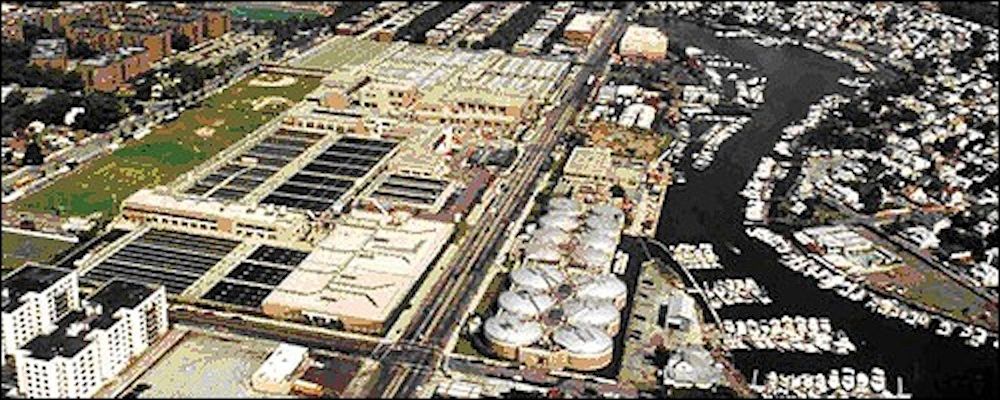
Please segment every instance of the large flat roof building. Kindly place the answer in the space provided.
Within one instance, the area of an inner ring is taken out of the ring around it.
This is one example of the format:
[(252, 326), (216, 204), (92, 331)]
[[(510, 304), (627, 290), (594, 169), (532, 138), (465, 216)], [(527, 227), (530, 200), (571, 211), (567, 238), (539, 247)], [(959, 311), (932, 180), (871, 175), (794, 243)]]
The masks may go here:
[(610, 148), (594, 147), (586, 147), (578, 146), (573, 151), (569, 157), (564, 167), (564, 172), (563, 179), (575, 186), (582, 186), (587, 185), (600, 186), (611, 185), (613, 178), (612, 152)]
[[(534, 59), (477, 51), (445, 49), (402, 43), (387, 44), (337, 36), (305, 60), (296, 61), (296, 65), (311, 66), (330, 71), (323, 81), (326, 93), (320, 103), (334, 110), (360, 110), (366, 113), (394, 116), (428, 123), (453, 124), (464, 127), (509, 129), (534, 116), (539, 107), (550, 102), (570, 68), (568, 62)], [(346, 41), (353, 41), (352, 48), (358, 48), (350, 57), (334, 56), (333, 52), (344, 47)]]
[(626, 58), (643, 58), (651, 60), (661, 60), (665, 58), (668, 46), (668, 37), (658, 29), (654, 27), (647, 27), (636, 25), (631, 25), (622, 37), (619, 44), (619, 54)]
[(122, 203), (122, 215), (125, 220), (135, 223), (145, 223), (154, 227), (167, 228), (180, 228), (185, 231), (223, 234), (227, 236), (242, 238), (253, 238), (277, 241), (304, 241), (310, 230), (310, 223), (307, 216), (296, 211), (266, 205), (254, 207), (236, 203), (197, 198), (192, 196), (181, 197), (151, 189), (142, 189), (129, 197)]
[(398, 308), (425, 273), (451, 236), (454, 227), (451, 223), (355, 210), (342, 218), (326, 238), (322, 239), (314, 251), (278, 285), (262, 303), (264, 314), (280, 318), (302, 319), (323, 325), (341, 325), (347, 330), (371, 333), (379, 332), (390, 323)]

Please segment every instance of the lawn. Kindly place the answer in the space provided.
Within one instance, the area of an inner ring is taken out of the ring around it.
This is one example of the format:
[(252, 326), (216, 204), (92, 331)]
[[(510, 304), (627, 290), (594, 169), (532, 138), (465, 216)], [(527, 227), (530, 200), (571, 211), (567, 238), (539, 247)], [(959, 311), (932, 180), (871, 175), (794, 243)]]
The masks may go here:
[(2, 270), (7, 270), (17, 268), (29, 261), (44, 263), (50, 262), (52, 258), (58, 255), (73, 246), (75, 244), (72, 243), (17, 234), (9, 233), (2, 233)]
[(291, 11), (259, 7), (235, 7), (232, 11), (232, 16), (239, 18), (247, 18), (251, 20), (262, 21), (282, 21), (293, 18), (313, 18), (319, 16), (319, 13), (306, 11)]
[[(168, 183), (242, 138), (277, 115), (278, 109), (253, 111), (253, 100), (263, 96), (282, 96), (297, 102), (319, 84), (319, 78), (300, 78), (291, 86), (272, 88), (249, 86), (249, 77), (204, 101), (201, 107), (184, 111), (175, 121), (156, 128), (142, 140), (129, 142), (113, 153), (91, 162), (47, 187), (16, 202), (14, 207), (18, 210), (53, 213), (59, 215), (84, 216), (94, 212), (101, 212), (109, 216), (117, 213), (120, 202), (139, 189)], [(215, 129), (211, 136), (200, 136), (194, 132), (200, 128)]]

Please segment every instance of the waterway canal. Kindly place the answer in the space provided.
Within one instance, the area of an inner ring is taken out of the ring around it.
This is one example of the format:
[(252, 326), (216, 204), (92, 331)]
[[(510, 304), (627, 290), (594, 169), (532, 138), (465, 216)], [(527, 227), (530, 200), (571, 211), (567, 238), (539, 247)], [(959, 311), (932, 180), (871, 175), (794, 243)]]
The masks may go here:
[[(762, 47), (747, 39), (716, 39), (711, 29), (680, 21), (672, 21), (667, 25), (672, 45), (678, 42), (696, 46), (754, 66), (768, 79), (764, 105), (752, 114), (753, 120), (743, 130), (723, 144), (712, 166), (702, 172), (692, 171), (689, 165), (681, 166), (688, 178), (687, 185), (670, 188), (659, 223), (657, 238), (667, 244), (682, 242), (713, 242), (726, 268), (721, 271), (695, 271), (696, 280), (710, 280), (726, 277), (753, 277), (769, 291), (774, 301), (773, 305), (730, 307), (719, 312), (723, 318), (769, 318), (782, 315), (828, 316), (835, 329), (844, 329), (859, 350), (850, 356), (795, 354), (772, 352), (736, 352), (736, 364), (750, 378), (754, 369), (762, 371), (824, 371), (845, 366), (868, 372), (873, 365), (885, 367), (889, 380), (889, 389), (895, 389), (895, 376), (904, 377), (904, 390), (918, 397), (934, 396), (992, 398), (996, 397), (998, 370), (997, 352), (990, 343), (978, 349), (967, 347), (957, 338), (943, 339), (926, 330), (913, 328), (897, 320), (889, 320), (865, 310), (862, 303), (853, 303), (830, 292), (817, 289), (813, 281), (786, 269), (777, 263), (777, 255), (769, 247), (747, 236), (742, 225), (744, 200), (738, 195), (761, 157), (767, 154), (780, 136), (782, 128), (804, 117), (810, 104), (831, 92), (850, 93), (836, 80), (851, 73), (848, 66), (800, 47)], [(728, 250), (730, 245), (743, 251), (739, 256)], [(656, 256), (666, 255), (650, 246)]]

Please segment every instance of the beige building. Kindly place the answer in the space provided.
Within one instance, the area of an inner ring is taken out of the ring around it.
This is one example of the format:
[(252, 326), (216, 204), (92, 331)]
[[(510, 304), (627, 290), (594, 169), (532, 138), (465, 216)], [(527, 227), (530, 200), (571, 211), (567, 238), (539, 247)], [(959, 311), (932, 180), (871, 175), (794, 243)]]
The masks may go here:
[(502, 54), (445, 49), (408, 45), (399, 43), (379, 49), (362, 60), (337, 66), (323, 80), (325, 93), (320, 96), (320, 104), (336, 112), (360, 112), (437, 124), (452, 124), (460, 127), (508, 130), (533, 118), (541, 107), (552, 100), (560, 83), (570, 70), (567, 62), (523, 58)]
[(390, 323), (403, 303), (451, 237), (454, 224), (411, 217), (403, 214), (390, 215), (359, 210), (355, 210), (343, 217), (326, 238), (322, 239), (314, 251), (265, 298), (262, 305), (264, 313), (272, 317), (309, 321), (315, 324), (341, 326), (347, 330), (366, 333), (379, 333)]
[(600, 14), (592, 13), (583, 13), (576, 15), (564, 29), (564, 36), (568, 43), (578, 46), (587, 46), (596, 34), (602, 23), (604, 16)]
[(308, 360), (308, 348), (281, 342), (271, 354), (251, 376), (251, 387), (260, 392), (275, 395), (287, 395), (291, 390), (296, 379), (295, 375), (302, 364)]
[(282, 242), (292, 242), (305, 241), (311, 230), (310, 219), (303, 214), (267, 205), (252, 207), (240, 204), (193, 197), (181, 197), (151, 189), (141, 189), (125, 200), (122, 205), (122, 218), (126, 221), (136, 224), (144, 223), (153, 227), (186, 231), (194, 233), (221, 234), (240, 239), (249, 238)]
[(610, 148), (577, 146), (572, 152), (564, 167), (562, 179), (575, 188), (590, 188), (599, 192), (610, 188), (614, 182), (612, 158), (612, 152)]
[(668, 46), (668, 37), (658, 29), (654, 27), (647, 27), (636, 25), (632, 25), (626, 31), (620, 40), (619, 49), (619, 54), (623, 57), (633, 59), (662, 60), (666, 57)]

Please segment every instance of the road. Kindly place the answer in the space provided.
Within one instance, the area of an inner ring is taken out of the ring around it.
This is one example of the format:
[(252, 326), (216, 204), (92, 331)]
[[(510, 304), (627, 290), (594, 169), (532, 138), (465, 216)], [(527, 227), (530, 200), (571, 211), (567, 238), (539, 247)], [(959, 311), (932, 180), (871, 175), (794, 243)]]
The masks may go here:
[(525, 153), (511, 169), (512, 174), (503, 179), (509, 195), (502, 198), (485, 212), (480, 221), (465, 237), (457, 254), (461, 255), (447, 270), (445, 276), (450, 277), (436, 283), (432, 293), (441, 293), (419, 305), (420, 311), (406, 328), (400, 341), (390, 346), (377, 349), (372, 355), (382, 364), (368, 397), (413, 397), (418, 386), (427, 381), (432, 373), (439, 368), (444, 360), (444, 350), (452, 336), (460, 329), (460, 323), (474, 298), (471, 294), (482, 284), (487, 271), (485, 267), (496, 254), (497, 246), (501, 243), (506, 226), (523, 208), (540, 173), (543, 162), (554, 149), (559, 131), (575, 116), (585, 97), (586, 81), (593, 74), (602, 70), (610, 55), (610, 46), (623, 32), (625, 17), (635, 5), (629, 4), (618, 17), (608, 35), (601, 38), (601, 44), (577, 75), (573, 84), (546, 118), (540, 129), (541, 133), (535, 143), (527, 145)]
[(211, 330), (221, 329), (228, 332), (236, 333), (246, 336), (259, 338), (281, 342), (293, 343), (311, 348), (324, 350), (343, 355), (355, 355), (370, 354), (376, 347), (375, 343), (330, 336), (325, 334), (303, 330), (285, 329), (277, 329), (273, 326), (256, 323), (239, 318), (232, 318), (221, 316), (213, 316), (201, 312), (182, 309), (175, 307), (170, 310), (170, 317), (172, 322), (185, 324)]

